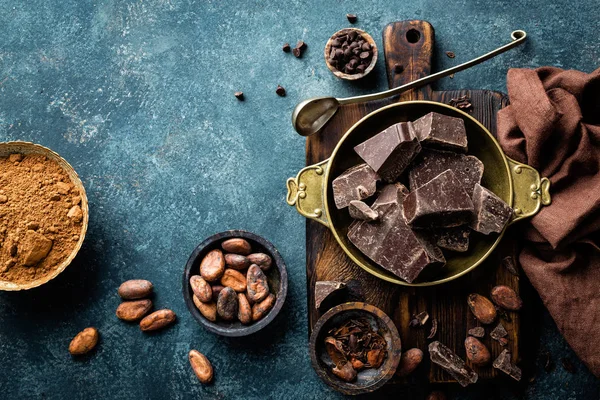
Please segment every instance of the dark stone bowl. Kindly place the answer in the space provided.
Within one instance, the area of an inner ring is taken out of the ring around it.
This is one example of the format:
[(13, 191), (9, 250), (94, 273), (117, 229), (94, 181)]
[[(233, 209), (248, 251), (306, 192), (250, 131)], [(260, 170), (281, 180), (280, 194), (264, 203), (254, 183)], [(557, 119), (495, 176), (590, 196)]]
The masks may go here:
[[(357, 395), (372, 392), (382, 387), (395, 373), (401, 357), (401, 340), (396, 327), (389, 317), (381, 310), (369, 304), (361, 302), (350, 302), (333, 307), (318, 320), (311, 334), (309, 346), (310, 356), (312, 365), (318, 376), (326, 383), (338, 391), (347, 395)], [(387, 356), (382, 365), (376, 369), (365, 369), (359, 372), (357, 378), (354, 382), (347, 382), (334, 375), (332, 371), (334, 364), (326, 351), (324, 342), (330, 330), (341, 325), (351, 318), (366, 318), (372, 325), (377, 327), (379, 333), (385, 340), (387, 344)]]
[[(196, 247), (187, 261), (183, 275), (183, 296), (188, 309), (197, 322), (208, 330), (219, 335), (231, 337), (238, 337), (250, 335), (258, 331), (270, 323), (280, 311), (285, 301), (287, 290), (287, 270), (283, 259), (273, 244), (261, 237), (250, 232), (239, 230), (230, 230), (210, 236)], [(260, 320), (244, 326), (240, 321), (227, 321), (219, 320), (212, 322), (205, 318), (196, 307), (192, 298), (193, 293), (189, 284), (189, 277), (199, 274), (199, 265), (206, 254), (213, 249), (221, 248), (221, 242), (231, 238), (244, 238), (251, 244), (253, 252), (262, 252), (272, 257), (272, 266), (266, 273), (271, 293), (276, 294), (276, 303), (266, 316)]]

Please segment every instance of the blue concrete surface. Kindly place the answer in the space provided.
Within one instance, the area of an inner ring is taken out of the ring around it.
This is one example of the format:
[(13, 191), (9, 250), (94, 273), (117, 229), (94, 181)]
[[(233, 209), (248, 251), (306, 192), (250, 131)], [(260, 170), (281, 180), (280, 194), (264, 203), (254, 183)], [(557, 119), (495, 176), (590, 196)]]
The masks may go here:
[[(88, 237), (76, 262), (54, 282), (26, 293), (0, 293), (0, 398), (104, 399), (108, 398), (201, 399), (320, 399), (341, 397), (320, 381), (312, 371), (307, 353), (303, 218), (285, 204), (285, 180), (304, 164), (304, 142), (290, 127), (290, 113), (297, 102), (311, 96), (333, 94), (340, 96), (365, 93), (387, 87), (381, 54), (375, 77), (368, 85), (337, 81), (324, 65), (321, 51), (330, 34), (348, 25), (344, 15), (350, 11), (359, 15), (357, 26), (369, 31), (381, 45), (380, 32), (388, 22), (405, 19), (426, 19), (436, 27), (436, 69), (447, 67), (505, 43), (513, 29), (525, 29), (531, 36), (526, 46), (440, 82), (438, 88), (504, 89), (507, 68), (551, 65), (590, 71), (600, 66), (598, 1), (527, 1), (437, 0), (393, 1), (209, 1), (177, 0), (133, 1), (41, 0), (19, 1), (0, 0), (0, 140), (27, 140), (47, 145), (67, 158), (81, 176), (87, 189), (91, 212)], [(203, 238), (220, 230), (243, 228), (265, 236), (277, 246), (288, 263), (290, 291), (281, 316), (265, 331), (251, 339), (224, 339), (202, 330), (187, 312), (181, 294), (180, 277), (190, 252)], [(502, 384), (450, 389), (456, 399), (600, 399), (600, 383), (577, 361), (577, 374), (568, 374), (559, 366), (551, 373), (544, 372), (539, 361), (536, 381), (519, 391)], [(119, 302), (116, 289), (122, 280), (145, 277), (155, 283), (157, 307), (170, 307), (180, 316), (176, 326), (154, 335), (143, 335), (135, 325), (122, 324), (113, 314)], [(72, 360), (66, 349), (73, 335), (90, 324), (99, 328), (102, 338), (97, 353), (81, 361)], [(575, 357), (546, 312), (540, 310), (541, 342), (556, 358)], [(203, 387), (190, 371), (186, 353), (193, 347), (208, 355), (215, 365), (215, 384)], [(309, 47), (301, 61), (279, 50), (284, 42), (294, 43), (301, 38)], [(418, 386), (405, 391), (405, 398), (419, 398), (426, 389)], [(237, 89), (246, 92), (246, 102), (238, 102), (232, 95)], [(273, 92), (280, 83), (289, 94), (282, 99)], [(447, 49), (457, 53), (454, 61), (444, 56)]]

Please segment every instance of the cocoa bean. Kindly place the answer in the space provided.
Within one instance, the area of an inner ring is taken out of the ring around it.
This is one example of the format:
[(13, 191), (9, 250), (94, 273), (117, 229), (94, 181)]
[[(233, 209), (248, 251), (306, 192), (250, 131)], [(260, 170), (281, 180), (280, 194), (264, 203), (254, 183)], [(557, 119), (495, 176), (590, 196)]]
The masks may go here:
[(225, 260), (223, 254), (220, 249), (216, 249), (211, 251), (205, 256), (201, 262), (200, 267), (200, 274), (206, 281), (211, 282), (217, 281), (223, 274), (225, 269)]
[(465, 346), (467, 359), (471, 361), (471, 363), (477, 366), (483, 366), (489, 364), (491, 357), (490, 353), (486, 346), (478, 339), (472, 336), (468, 336), (464, 341)]
[(225, 286), (219, 285), (213, 285), (212, 288), (212, 301), (216, 303), (218, 296), (220, 292), (224, 287)]
[(150, 296), (153, 290), (153, 285), (150, 281), (146, 280), (137, 279), (135, 280), (129, 280), (121, 284), (118, 290), (118, 293), (121, 298), (125, 300), (132, 300), (144, 298)]
[(249, 300), (255, 303), (259, 302), (266, 298), (269, 294), (269, 287), (266, 275), (263, 272), (259, 266), (252, 264), (248, 270), (247, 275), (247, 292)]
[(237, 293), (233, 289), (229, 287), (224, 287), (219, 294), (217, 302), (217, 312), (219, 316), (223, 319), (227, 321), (232, 321), (237, 317), (238, 311), (238, 300)]
[(250, 262), (251, 264), (255, 264), (259, 266), (263, 271), (268, 271), (270, 268), (272, 264), (272, 260), (270, 256), (266, 254), (262, 253), (255, 253), (247, 256), (247, 258)]
[(232, 268), (236, 270), (242, 270), (248, 267), (251, 263), (249, 259), (245, 256), (237, 254), (226, 254), (225, 257), (225, 262), (227, 266), (227, 267)]
[(485, 297), (478, 294), (469, 294), (467, 302), (471, 310), (474, 315), (481, 323), (486, 324), (491, 324), (495, 320), (497, 315), (496, 310), (493, 304), (490, 300)]
[(206, 384), (210, 383), (212, 381), (214, 372), (212, 365), (206, 356), (196, 350), (191, 350), (189, 353), (189, 360), (193, 370), (195, 374), (201, 383)]
[(248, 324), (252, 322), (252, 309), (249, 303), (245, 294), (243, 293), (238, 293), (238, 320), (243, 324)]
[(396, 371), (396, 375), (401, 377), (405, 377), (409, 375), (419, 366), (423, 359), (423, 353), (420, 349), (416, 348), (412, 348), (402, 353), (399, 365)]
[(240, 272), (233, 269), (226, 269), (220, 281), (221, 285), (232, 288), (237, 292), (245, 292), (247, 286), (246, 277)]
[(227, 252), (246, 256), (251, 253), (251, 246), (249, 242), (244, 239), (240, 238), (234, 238), (223, 241), (222, 245), (223, 250), (227, 251)]
[(203, 303), (205, 302), (200, 301), (196, 295), (193, 295), (192, 298), (194, 303), (196, 307), (203, 316), (207, 319), (212, 322), (216, 322), (217, 318), (217, 306), (215, 302)]
[(516, 292), (511, 288), (507, 286), (502, 285), (496, 286), (491, 290), (491, 297), (494, 303), (503, 308), (509, 310), (515, 311), (520, 309), (523, 304), (522, 300)]
[(252, 320), (257, 321), (263, 318), (271, 309), (274, 305), (276, 300), (275, 296), (273, 294), (269, 294), (266, 298), (260, 302), (253, 305), (252, 308)]
[(116, 316), (120, 319), (126, 321), (136, 321), (140, 319), (146, 315), (151, 309), (153, 304), (151, 300), (147, 299), (132, 301), (125, 301), (119, 305), (116, 311)]
[(173, 323), (176, 319), (176, 314), (172, 310), (166, 309), (162, 309), (156, 311), (145, 317), (140, 321), (140, 329), (143, 331), (152, 331), (161, 329)]
[(200, 301), (205, 302), (210, 302), (212, 299), (212, 288), (205, 279), (198, 275), (193, 275), (190, 279), (190, 285), (194, 294)]
[(436, 391), (431, 392), (427, 397), (426, 400), (446, 400), (447, 398), (445, 394), (441, 391), (436, 390)]
[(87, 353), (91, 351), (97, 345), (99, 338), (99, 334), (96, 328), (92, 327), (88, 327), (82, 331), (77, 334), (71, 341), (69, 346), (69, 350), (70, 354), (75, 355), (82, 355)]

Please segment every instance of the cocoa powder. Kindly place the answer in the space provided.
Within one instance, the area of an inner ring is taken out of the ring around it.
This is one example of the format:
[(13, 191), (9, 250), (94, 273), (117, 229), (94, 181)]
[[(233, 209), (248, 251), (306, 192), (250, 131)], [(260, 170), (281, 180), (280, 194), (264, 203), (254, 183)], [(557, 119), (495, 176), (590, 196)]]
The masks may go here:
[(42, 155), (12, 154), (8, 157), (0, 158), (0, 280), (9, 281), (19, 285), (43, 278), (53, 273), (77, 246), (82, 230), (83, 212), (81, 208), (81, 196), (64, 170), (55, 162)]

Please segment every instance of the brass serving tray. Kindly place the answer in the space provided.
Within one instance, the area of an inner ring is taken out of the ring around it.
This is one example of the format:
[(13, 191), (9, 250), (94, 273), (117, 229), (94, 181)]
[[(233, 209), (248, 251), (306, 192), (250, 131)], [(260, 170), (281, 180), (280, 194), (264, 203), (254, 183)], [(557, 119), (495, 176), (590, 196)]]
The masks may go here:
[(337, 144), (330, 158), (301, 170), (295, 178), (289, 178), (287, 182), (287, 203), (295, 207), (301, 215), (319, 222), (329, 228), (345, 253), (359, 266), (373, 275), (395, 284), (407, 286), (430, 286), (444, 283), (457, 278), (471, 271), (485, 260), (500, 242), (504, 232), (494, 235), (484, 235), (472, 232), (469, 249), (466, 253), (448, 253), (446, 266), (431, 280), (418, 280), (412, 283), (405, 282), (372, 261), (353, 245), (347, 238), (347, 231), (352, 220), (346, 210), (337, 210), (333, 201), (331, 182), (348, 168), (363, 162), (353, 150), (354, 146), (368, 139), (392, 124), (405, 121), (413, 121), (430, 112), (434, 112), (464, 119), (469, 145), (469, 153), (479, 158), (485, 164), (482, 185), (491, 190), (514, 209), (514, 216), (510, 224), (535, 215), (542, 206), (550, 204), (551, 200), (549, 192), (550, 183), (547, 178), (542, 178), (534, 168), (511, 159), (505, 155), (497, 141), (485, 127), (470, 115), (446, 104), (428, 101), (408, 101), (390, 105), (379, 109), (367, 115), (351, 127)]

